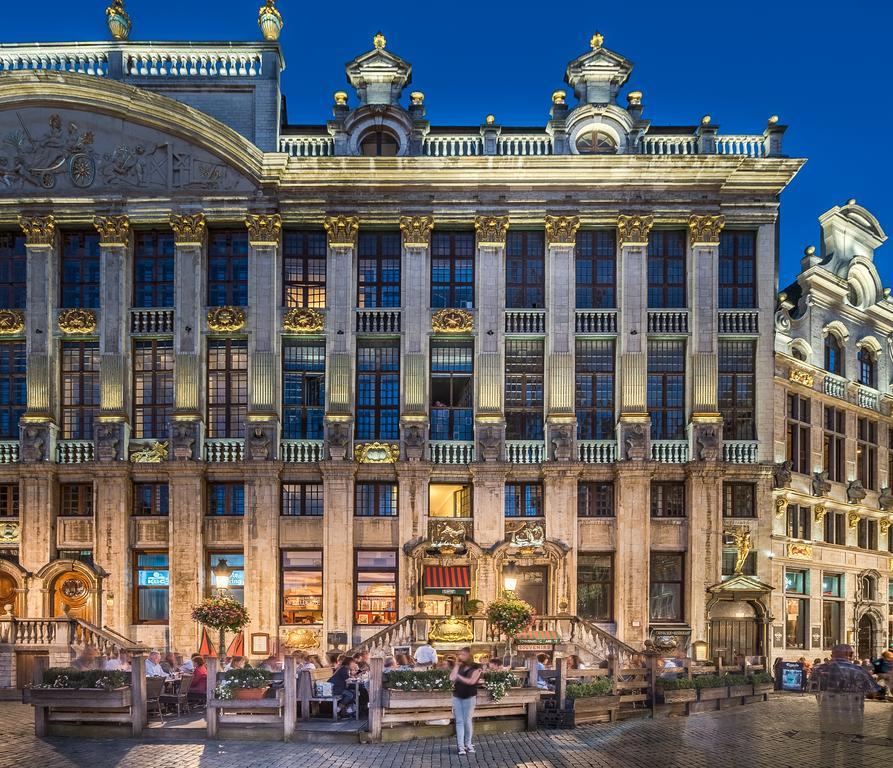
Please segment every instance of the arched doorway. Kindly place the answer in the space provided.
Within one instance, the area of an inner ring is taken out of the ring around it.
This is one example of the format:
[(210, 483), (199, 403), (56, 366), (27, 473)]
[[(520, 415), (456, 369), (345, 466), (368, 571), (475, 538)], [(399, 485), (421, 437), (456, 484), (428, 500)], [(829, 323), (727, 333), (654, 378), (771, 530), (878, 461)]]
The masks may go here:
[(0, 612), (5, 613), (5, 606), (11, 605), (13, 614), (17, 614), (18, 610), (17, 601), (18, 603), (18, 584), (12, 575), (0, 570)]
[(762, 632), (763, 626), (751, 602), (728, 600), (720, 600), (710, 609), (710, 631), (712, 656), (720, 655), (726, 659), (731, 659), (738, 653), (748, 656), (763, 656)]
[(60, 616), (68, 615), (74, 618), (79, 618), (92, 624), (94, 620), (93, 587), (87, 575), (81, 572), (73, 570), (67, 570), (54, 579), (53, 590), (53, 616)]
[(876, 633), (877, 629), (873, 618), (870, 614), (866, 613), (859, 619), (857, 631), (857, 652), (859, 659), (874, 658), (876, 643)]

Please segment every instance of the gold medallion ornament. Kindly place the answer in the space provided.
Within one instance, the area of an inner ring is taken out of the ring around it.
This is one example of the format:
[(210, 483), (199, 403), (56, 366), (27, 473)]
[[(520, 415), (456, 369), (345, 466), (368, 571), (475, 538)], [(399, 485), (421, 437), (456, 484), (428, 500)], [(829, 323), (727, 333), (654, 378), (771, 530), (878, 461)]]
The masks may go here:
[(354, 453), (355, 460), (359, 463), (367, 464), (371, 463), (375, 464), (394, 463), (399, 459), (400, 452), (397, 444), (375, 442), (362, 444), (355, 446)]
[(477, 244), (480, 246), (504, 246), (509, 225), (508, 217), (502, 216), (476, 216), (474, 224), (477, 238)]
[(251, 243), (256, 245), (263, 244), (277, 245), (280, 243), (282, 223), (280, 214), (272, 214), (270, 215), (250, 215), (246, 217), (245, 223), (249, 233), (249, 239)]
[(288, 331), (299, 333), (310, 333), (322, 331), (325, 323), (325, 315), (321, 312), (315, 309), (309, 308), (292, 308), (286, 312), (283, 318), (283, 328)]
[(355, 247), (357, 239), (359, 222), (358, 217), (354, 216), (338, 215), (333, 216), (327, 216), (324, 221), (324, 228), (328, 237), (328, 246), (331, 248), (340, 248)]
[(430, 235), (434, 225), (433, 217), (429, 216), (404, 216), (400, 217), (399, 224), (400, 229), (403, 234), (403, 242), (404, 246), (420, 246), (427, 247), (430, 242)]
[(170, 218), (170, 223), (175, 235), (175, 241), (177, 245), (196, 244), (200, 245), (203, 241), (206, 229), (206, 220), (203, 213), (196, 213), (194, 214), (181, 214), (183, 215), (172, 214)]
[(437, 620), (433, 624), (428, 635), (428, 640), (453, 643), (464, 642), (469, 642), (474, 640), (474, 633), (471, 624), (466, 620), (453, 617)]
[(100, 236), (100, 244), (106, 246), (125, 246), (129, 243), (130, 227), (129, 217), (121, 215), (122, 216), (94, 217), (94, 226)]
[(620, 215), (618, 218), (618, 239), (621, 246), (628, 245), (647, 245), (650, 232), (654, 223), (653, 215)]
[(20, 539), (20, 523), (15, 521), (5, 521), (0, 524), (0, 544), (6, 545), (19, 543)]
[(55, 240), (56, 226), (55, 218), (51, 215), (42, 217), (33, 217), (29, 218), (23, 217), (19, 217), (19, 224), (26, 237), (27, 244), (30, 246), (52, 246)]
[(547, 243), (550, 245), (574, 245), (576, 233), (580, 225), (580, 221), (578, 216), (559, 216), (547, 215), (545, 218), (545, 230)]
[(469, 310), (451, 308), (447, 308), (436, 311), (432, 316), (432, 328), (435, 333), (467, 333), (472, 331), (474, 327), (474, 320), (473, 315)]
[(689, 224), (690, 242), (692, 246), (701, 245), (718, 246), (720, 239), (720, 234), (725, 224), (725, 217), (721, 215), (710, 216), (708, 215), (702, 216), (692, 215), (689, 220)]
[(134, 463), (161, 463), (168, 458), (168, 442), (163, 443), (155, 441), (152, 444), (132, 453), (129, 460)]
[(14, 335), (22, 332), (25, 327), (25, 317), (23, 311), (8, 309), (0, 309), (0, 335)]
[(97, 318), (95, 312), (87, 309), (77, 308), (60, 311), (58, 318), (58, 327), (63, 333), (70, 334), (88, 334), (95, 331), (97, 324)]
[(294, 650), (314, 650), (320, 648), (320, 639), (318, 634), (312, 630), (304, 628), (299, 628), (286, 631), (283, 637), (283, 645), (288, 648)]
[(231, 332), (239, 330), (244, 327), (246, 320), (245, 310), (240, 307), (224, 306), (210, 309), (207, 314), (207, 321), (209, 329), (220, 332)]
[(789, 381), (803, 385), (810, 388), (814, 387), (814, 377), (811, 372), (801, 369), (792, 367), (789, 372)]

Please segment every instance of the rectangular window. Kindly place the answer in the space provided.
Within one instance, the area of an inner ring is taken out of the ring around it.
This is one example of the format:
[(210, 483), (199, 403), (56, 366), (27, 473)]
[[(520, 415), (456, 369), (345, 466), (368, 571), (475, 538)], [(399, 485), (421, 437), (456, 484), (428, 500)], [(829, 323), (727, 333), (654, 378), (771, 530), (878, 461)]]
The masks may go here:
[(462, 308), (469, 309), (474, 306), (474, 271), (475, 237), (473, 232), (434, 231), (431, 240), (431, 308)]
[(247, 231), (227, 230), (212, 231), (209, 235), (208, 250), (208, 305), (213, 307), (218, 306), (248, 306), (248, 258), (249, 244)]
[(19, 421), (27, 406), (26, 357), (26, 342), (0, 342), (0, 439), (19, 440)]
[(208, 341), (208, 410), (207, 429), (209, 438), (243, 438), (245, 434), (245, 425), (247, 414), (248, 390), (248, 359), (247, 340), (213, 339)]
[(846, 414), (844, 409), (831, 406), (824, 406), (824, 468), (828, 475), (829, 480), (840, 482), (845, 481)]
[(323, 436), (325, 401), (325, 341), (287, 341), (283, 343), (282, 370), (282, 439), (308, 439), (321, 440)]
[[(724, 546), (722, 553), (722, 576), (725, 578), (735, 575), (735, 567), (737, 563), (738, 553), (737, 549), (733, 546)], [(742, 567), (741, 573), (745, 575), (756, 576), (756, 551), (750, 551), (746, 557)]]
[(786, 533), (788, 537), (799, 539), (809, 540), (811, 536), (811, 508), (807, 506), (801, 506), (789, 504), (787, 508), (787, 522)]
[(323, 552), (319, 550), (286, 550), (281, 552), (282, 564), (282, 582), (281, 586), (282, 604), (282, 623), (288, 625), (322, 624), (323, 618)]
[(169, 555), (167, 551), (134, 551), (134, 584), (135, 598), (133, 602), (133, 619), (136, 624), (166, 624), (169, 616), (169, 588), (170, 584)]
[(355, 550), (355, 624), (380, 626), (394, 624), (397, 620), (397, 552), (393, 550), (374, 551), (370, 550)]
[(356, 439), (361, 440), (399, 440), (400, 345), (397, 341), (361, 341), (357, 341), (357, 372)]
[(578, 438), (582, 440), (598, 440), (613, 439), (615, 430), (615, 341), (610, 339), (581, 339), (576, 341), (576, 412), (578, 427)]
[(61, 346), (62, 439), (93, 440), (94, 420), (99, 414), (100, 396), (100, 355), (98, 342), (63, 342)]
[(244, 484), (240, 482), (214, 482), (208, 484), (208, 516), (244, 516), (245, 504), (245, 497)]
[(536, 309), (545, 307), (544, 294), (545, 248), (544, 232), (538, 231), (520, 231), (508, 231), (506, 242), (506, 275), (505, 279), (506, 309)]
[(61, 483), (60, 488), (60, 516), (67, 517), (93, 517), (93, 483)]
[(616, 232), (612, 230), (582, 230), (577, 232), (575, 245), (576, 309), (607, 309), (616, 307)]
[(219, 594), (220, 589), (215, 582), (214, 569), (222, 564), (230, 570), (227, 589), (225, 595), (244, 605), (245, 600), (244, 589), (245, 582), (244, 575), (245, 561), (244, 554), (239, 551), (208, 551), (206, 567), (207, 580), (206, 585), (207, 594), (212, 595)]
[(860, 416), (857, 421), (857, 435), (856, 460), (857, 478), (867, 490), (878, 490), (877, 473), (878, 439), (877, 422)]
[(473, 437), (473, 344), (469, 342), (440, 342), (432, 341), (430, 355), (430, 439), (471, 441)]
[(0, 484), (0, 517), (19, 517), (19, 502), (20, 496), (19, 485), (16, 481), (12, 483), (4, 483)]
[(543, 440), (544, 379), (544, 342), (539, 339), (505, 339), (505, 388), (506, 440)]
[(650, 559), (649, 613), (651, 621), (670, 622), (680, 622), (684, 620), (683, 601), (684, 566), (684, 553), (652, 552)]
[(756, 440), (755, 418), (755, 341), (721, 341), (719, 342), (718, 367), (718, 407), (723, 416), (723, 440)]
[(325, 231), (284, 231), (282, 240), (283, 262), (283, 303), (286, 308), (314, 308), (323, 309), (326, 305), (326, 271), (327, 241)]
[(648, 357), (647, 396), (648, 408), (651, 418), (651, 437), (655, 440), (680, 440), (685, 438), (685, 341), (651, 340), (648, 344)]
[(719, 309), (756, 308), (756, 233), (751, 231), (739, 231), (727, 230), (721, 232), (719, 247), (718, 304)]
[(824, 519), (824, 541), (829, 544), (846, 545), (847, 529), (846, 515), (841, 512), (836, 512), (828, 511)]
[(754, 483), (727, 482), (723, 484), (723, 517), (756, 517), (756, 507), (755, 498), (756, 488)]
[(457, 485), (433, 483), (429, 485), (429, 517), (444, 518), (456, 518), (471, 519), (473, 515), (472, 489), (470, 485)]
[(134, 234), (134, 273), (133, 306), (137, 308), (171, 308), (175, 305), (174, 288), (175, 261), (174, 252), (174, 238), (172, 232), (156, 231), (139, 231)]
[(592, 621), (609, 622), (613, 620), (613, 557), (611, 553), (599, 553), (595, 554), (579, 553), (577, 560), (577, 615)]
[(661, 518), (686, 518), (685, 489), (684, 482), (662, 482), (651, 482), (651, 516)]
[(362, 309), (387, 308), (396, 308), (401, 306), (401, 236), (399, 232), (360, 232), (358, 239), (358, 280), (357, 297), (358, 307)]
[(862, 549), (879, 550), (879, 525), (877, 520), (866, 518), (860, 518), (857, 527), (857, 546)]
[(808, 576), (808, 571), (786, 569), (785, 574), (785, 644), (787, 648), (805, 649), (807, 640), (808, 616), (808, 599), (801, 597), (794, 597), (790, 595), (807, 595), (809, 591)]
[(319, 517), (323, 515), (323, 502), (324, 496), (322, 483), (283, 483), (281, 487), (281, 516), (310, 516)]
[(825, 598), (845, 598), (844, 582), (843, 574), (824, 573), (822, 576), (822, 596)]
[(614, 482), (578, 482), (578, 502), (577, 507), (578, 517), (611, 517), (615, 516), (614, 503)]
[(26, 289), (27, 261), (24, 234), (20, 231), (0, 231), (0, 307), (12, 309), (24, 309), (26, 305)]
[(822, 600), (822, 625), (823, 647), (830, 648), (842, 642), (841, 623), (843, 601)]
[(357, 482), (355, 488), (355, 516), (372, 517), (394, 517), (398, 515), (398, 488), (395, 483), (379, 482)]
[(133, 436), (138, 439), (145, 438), (161, 438), (167, 435), (172, 412), (174, 387), (173, 372), (174, 353), (172, 340), (153, 340), (133, 340), (133, 397), (134, 409)]
[(536, 482), (514, 482), (505, 484), (504, 512), (506, 518), (523, 517), (540, 517), (544, 516), (543, 499), (543, 485)]
[(167, 516), (169, 512), (169, 483), (134, 483), (133, 490), (133, 508), (132, 515), (137, 516)]
[(100, 250), (98, 233), (82, 232), (65, 232), (62, 237), (61, 280), (60, 303), (63, 308), (89, 308), (98, 309), (100, 305)]
[(788, 394), (787, 399), (786, 458), (792, 462), (792, 471), (803, 474), (811, 474), (810, 443), (811, 418), (810, 413), (810, 400), (795, 394)]
[(686, 239), (685, 232), (680, 230), (655, 230), (650, 233), (648, 247), (648, 307), (653, 309), (686, 307)]

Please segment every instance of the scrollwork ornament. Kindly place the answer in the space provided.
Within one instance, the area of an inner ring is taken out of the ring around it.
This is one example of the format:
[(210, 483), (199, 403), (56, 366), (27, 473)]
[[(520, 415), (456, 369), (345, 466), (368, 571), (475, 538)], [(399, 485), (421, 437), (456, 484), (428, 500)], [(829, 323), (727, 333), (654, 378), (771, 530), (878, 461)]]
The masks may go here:
[(404, 216), (400, 218), (399, 225), (401, 231), (403, 235), (403, 242), (404, 246), (426, 247), (430, 244), (430, 236), (434, 226), (434, 221), (432, 216), (422, 215), (424, 216)]
[(207, 322), (210, 330), (220, 332), (232, 332), (237, 331), (244, 327), (246, 320), (245, 310), (240, 307), (224, 306), (210, 309), (207, 314)]
[(312, 333), (322, 331), (325, 324), (325, 315), (318, 310), (311, 308), (292, 308), (286, 312), (283, 318), (283, 327), (285, 330), (297, 333)]
[(264, 244), (279, 245), (281, 238), (282, 221), (280, 214), (272, 214), (268, 215), (250, 215), (246, 217), (245, 223), (249, 233), (249, 239), (252, 244)]
[(167, 459), (169, 442), (152, 442), (152, 444), (134, 452), (130, 456), (131, 463), (161, 463)]
[(63, 333), (70, 334), (89, 334), (94, 332), (97, 326), (97, 318), (95, 312), (88, 309), (76, 308), (61, 311), (58, 317), (58, 327)]
[(879, 531), (881, 535), (885, 535), (889, 532), (893, 518), (887, 517), (879, 519)]
[(790, 316), (788, 311), (784, 309), (779, 309), (775, 314), (774, 321), (776, 330), (783, 332), (786, 332), (790, 330), (792, 325)]
[(629, 245), (647, 245), (650, 233), (654, 223), (654, 218), (650, 215), (618, 215), (618, 238), (620, 246)]
[(575, 241), (576, 233), (580, 225), (580, 221), (579, 216), (569, 216), (547, 215), (545, 218), (545, 230), (547, 243), (550, 245), (574, 245)]
[(328, 246), (331, 248), (352, 248), (356, 246), (358, 233), (359, 221), (358, 217), (354, 216), (340, 215), (327, 216), (324, 221), (324, 228), (327, 234), (328, 240)]
[(803, 385), (809, 388), (813, 388), (814, 384), (814, 376), (811, 372), (801, 369), (792, 367), (789, 372), (789, 381)]
[(439, 310), (432, 315), (432, 330), (436, 333), (468, 333), (472, 331), (474, 327), (474, 320), (473, 315), (470, 311), (461, 309), (449, 308)]
[(788, 505), (788, 501), (783, 497), (778, 497), (775, 501), (775, 516), (780, 518), (786, 514)]
[(367, 464), (371, 463), (374, 464), (395, 463), (399, 459), (400, 451), (399, 446), (395, 444), (377, 442), (355, 445), (354, 454), (355, 459), (358, 463)]
[(826, 506), (822, 504), (814, 506), (813, 510), (814, 522), (817, 523), (821, 523), (824, 519), (828, 511)]
[(692, 246), (698, 245), (717, 246), (720, 240), (720, 234), (725, 225), (725, 218), (722, 214), (713, 216), (707, 215), (702, 216), (692, 215), (689, 220), (689, 226), (690, 242)]
[(25, 327), (25, 317), (22, 311), (10, 309), (0, 309), (0, 335), (15, 335), (21, 333)]
[(476, 232), (477, 242), (478, 246), (504, 246), (506, 241), (507, 232), (509, 227), (508, 217), (504, 216), (476, 216), (474, 226)]

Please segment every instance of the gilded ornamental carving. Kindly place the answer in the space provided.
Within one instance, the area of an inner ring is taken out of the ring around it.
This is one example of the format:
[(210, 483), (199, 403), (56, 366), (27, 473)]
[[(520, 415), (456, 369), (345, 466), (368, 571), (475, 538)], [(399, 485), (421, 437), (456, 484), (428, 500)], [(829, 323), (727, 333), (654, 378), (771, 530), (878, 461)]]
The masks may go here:
[(788, 505), (787, 499), (783, 497), (778, 497), (775, 501), (775, 513), (776, 517), (782, 517), (786, 514)]
[(813, 556), (813, 546), (810, 544), (795, 542), (791, 542), (787, 544), (787, 556), (793, 559), (812, 560)]
[(58, 318), (58, 327), (63, 333), (70, 334), (88, 334), (94, 332), (97, 326), (97, 318), (95, 312), (88, 309), (76, 308), (60, 311)]
[(547, 243), (550, 245), (574, 245), (575, 241), (576, 233), (580, 225), (580, 220), (578, 216), (567, 216), (547, 215), (545, 218), (545, 230)]
[(889, 532), (893, 518), (887, 517), (879, 519), (879, 532), (881, 535), (885, 535)]
[(436, 549), (443, 555), (450, 555), (464, 549), (466, 539), (471, 537), (471, 524), (467, 521), (459, 521), (447, 518), (448, 519), (429, 519), (429, 540), (431, 549)]
[(283, 637), (283, 645), (288, 648), (294, 650), (317, 650), (320, 646), (320, 637), (316, 631), (306, 628), (299, 628), (286, 631)]
[(821, 523), (824, 519), (827, 513), (827, 507), (823, 504), (818, 504), (813, 509), (814, 523)]
[(297, 333), (310, 333), (322, 331), (325, 324), (325, 315), (318, 310), (311, 308), (292, 308), (286, 312), (283, 318), (283, 327), (285, 330)]
[(521, 555), (529, 555), (542, 548), (545, 544), (546, 539), (545, 528), (541, 522), (532, 520), (530, 521), (525, 521), (519, 526), (510, 532), (509, 539), (511, 546), (516, 547)]
[(453, 617), (436, 620), (432, 625), (428, 635), (428, 640), (453, 643), (471, 642), (474, 638), (474, 633), (471, 624), (466, 620)]
[(134, 463), (160, 463), (167, 459), (168, 453), (168, 443), (155, 441), (152, 444), (134, 452), (130, 456), (130, 461)]
[(789, 381), (811, 388), (814, 386), (814, 376), (811, 372), (798, 368), (792, 367), (789, 371)]
[(472, 331), (474, 327), (474, 321), (473, 314), (467, 310), (451, 308), (439, 310), (432, 315), (432, 330), (437, 333), (467, 333)]
[(433, 217), (425, 215), (423, 216), (406, 216), (400, 217), (399, 226), (403, 236), (403, 242), (404, 246), (418, 246), (427, 247), (430, 242), (430, 234), (434, 227)]
[(19, 217), (19, 224), (26, 237), (27, 244), (31, 246), (51, 246), (54, 242), (56, 230), (56, 224), (54, 216), (49, 215), (41, 217)]
[(477, 244), (480, 246), (504, 246), (509, 225), (508, 217), (504, 216), (475, 216), (474, 228), (476, 232)]
[(125, 246), (129, 243), (130, 229), (130, 222), (128, 217), (123, 215), (102, 217), (98, 216), (94, 217), (93, 224), (100, 236), (100, 243), (104, 246)]
[(654, 220), (652, 215), (620, 215), (618, 218), (618, 238), (620, 246), (629, 245), (647, 245), (650, 232), (653, 226)]
[(338, 215), (334, 216), (327, 216), (324, 221), (324, 228), (328, 237), (328, 246), (331, 248), (350, 248), (355, 247), (358, 235), (359, 219), (355, 216)]
[(0, 524), (0, 544), (5, 545), (18, 544), (20, 540), (20, 523), (16, 521), (5, 521)]
[(25, 317), (23, 311), (8, 309), (0, 309), (0, 335), (13, 335), (21, 333), (25, 327)]
[(354, 449), (354, 455), (355, 459), (358, 463), (369, 464), (394, 463), (399, 459), (400, 453), (399, 445), (389, 443), (373, 442), (356, 445)]
[(715, 246), (719, 244), (720, 234), (725, 224), (725, 217), (722, 215), (711, 216), (707, 215), (702, 216), (692, 215), (689, 220), (689, 226), (690, 242), (692, 246), (699, 245), (708, 245)]
[(269, 215), (250, 215), (246, 217), (245, 223), (249, 233), (249, 239), (252, 244), (265, 244), (278, 245), (281, 238), (282, 223), (280, 214), (271, 214)]
[(192, 214), (171, 215), (170, 219), (170, 223), (175, 235), (175, 241), (177, 245), (196, 244), (202, 244), (206, 229), (206, 220), (203, 213)]
[(213, 331), (224, 332), (232, 332), (237, 331), (244, 327), (246, 320), (246, 314), (244, 309), (240, 307), (224, 306), (210, 309), (207, 314), (207, 321), (209, 329)]
[(734, 569), (734, 575), (743, 573), (744, 566), (748, 556), (752, 549), (752, 539), (750, 526), (744, 525), (737, 525), (730, 528), (726, 529), (725, 534), (734, 544), (736, 551), (736, 557)]
[(847, 520), (849, 529), (854, 530), (857, 528), (861, 517), (858, 512), (854, 511), (850, 511), (847, 516)]

